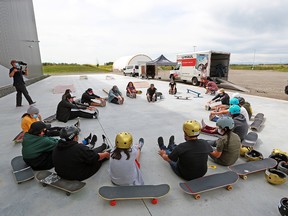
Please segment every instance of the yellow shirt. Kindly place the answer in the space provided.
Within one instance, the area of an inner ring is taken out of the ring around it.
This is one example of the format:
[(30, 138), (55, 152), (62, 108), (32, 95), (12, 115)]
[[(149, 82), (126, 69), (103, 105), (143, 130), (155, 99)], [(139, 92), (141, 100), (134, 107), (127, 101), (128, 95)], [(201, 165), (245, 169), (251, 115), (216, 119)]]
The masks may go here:
[(21, 125), (22, 129), (25, 133), (28, 132), (32, 123), (39, 121), (39, 119), (37, 118), (33, 118), (29, 115), (26, 115), (26, 116), (22, 118), (22, 120)]

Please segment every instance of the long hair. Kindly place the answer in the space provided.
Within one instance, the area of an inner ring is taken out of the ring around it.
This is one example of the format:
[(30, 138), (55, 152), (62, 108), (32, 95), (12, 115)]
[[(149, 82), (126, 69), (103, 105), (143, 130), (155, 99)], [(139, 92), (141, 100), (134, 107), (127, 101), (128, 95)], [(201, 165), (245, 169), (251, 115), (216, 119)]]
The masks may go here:
[(225, 130), (225, 134), (227, 134), (227, 146), (228, 146), (230, 141), (231, 131), (227, 126), (224, 130)]
[(121, 154), (122, 150), (126, 155), (127, 156), (126, 160), (129, 160), (130, 156), (131, 148), (127, 149), (123, 149), (117, 148), (112, 152), (111, 156), (113, 159), (120, 160), (122, 156)]

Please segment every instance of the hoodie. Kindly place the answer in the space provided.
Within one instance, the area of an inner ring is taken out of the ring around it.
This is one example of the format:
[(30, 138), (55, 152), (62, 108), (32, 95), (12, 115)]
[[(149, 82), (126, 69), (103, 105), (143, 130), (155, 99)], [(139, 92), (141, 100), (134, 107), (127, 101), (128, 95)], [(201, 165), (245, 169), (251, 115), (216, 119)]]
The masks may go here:
[(81, 181), (88, 178), (97, 172), (101, 166), (101, 162), (98, 161), (99, 159), (99, 154), (90, 149), (86, 146), (75, 141), (69, 141), (59, 140), (57, 145), (53, 152), (53, 161), (55, 168), (56, 173), (61, 177), (68, 180), (77, 180)]
[(231, 130), (239, 136), (241, 141), (243, 141), (248, 132), (248, 125), (246, 120), (244, 116), (245, 115), (239, 114), (237, 115), (233, 115), (233, 117), (232, 117), (234, 121), (234, 128)]

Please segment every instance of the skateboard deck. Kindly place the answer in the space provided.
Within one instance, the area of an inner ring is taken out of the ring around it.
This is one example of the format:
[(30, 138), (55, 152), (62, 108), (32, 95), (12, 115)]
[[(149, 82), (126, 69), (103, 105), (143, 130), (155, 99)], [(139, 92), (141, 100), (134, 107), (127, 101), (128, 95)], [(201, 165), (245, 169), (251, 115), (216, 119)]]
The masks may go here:
[(14, 142), (14, 144), (21, 143), (22, 143), (25, 132), (23, 131), (22, 131), (18, 134), (17, 135), (12, 141)]
[(145, 199), (153, 199), (150, 201), (154, 204), (157, 204), (158, 202), (157, 198), (160, 198), (164, 196), (169, 192), (170, 188), (170, 186), (166, 184), (162, 184), (158, 185), (151, 185), (129, 186), (104, 186), (100, 188), (98, 192), (100, 196), (101, 197), (106, 200), (109, 200), (111, 206), (115, 206), (116, 204), (116, 200), (124, 200)]
[(197, 95), (195, 97), (201, 98), (200, 97), (202, 98), (203, 96), (200, 95), (202, 94), (198, 92), (191, 89), (187, 89), (187, 93), (191, 93)]
[(13, 168), (13, 173), (18, 184), (19, 184), (26, 181), (30, 180), (34, 178), (34, 173), (31, 167), (25, 163), (22, 156), (18, 156), (14, 158), (13, 158), (11, 162), (12, 170)]
[(107, 94), (109, 94), (109, 89), (103, 89), (101, 90)]
[(265, 120), (264, 115), (263, 113), (258, 113), (254, 118), (254, 120), (250, 126), (251, 130), (258, 131), (260, 130)]
[(191, 99), (190, 96), (174, 95), (175, 98), (177, 99), (186, 100), (190, 100)]
[(228, 190), (232, 190), (233, 186), (232, 185), (238, 181), (239, 177), (236, 172), (228, 171), (227, 172), (214, 174), (206, 176), (189, 181), (185, 183), (179, 183), (180, 188), (186, 193), (194, 196), (195, 199), (200, 199), (200, 193), (220, 188), (224, 187)]
[(51, 122), (56, 121), (56, 114), (54, 114), (48, 117), (43, 120), (45, 123), (53, 123)]
[(247, 179), (247, 175), (250, 174), (257, 172), (266, 170), (267, 169), (275, 167), (277, 165), (277, 161), (271, 158), (266, 158), (262, 160), (252, 161), (236, 165), (229, 166), (228, 168), (232, 171), (236, 172), (241, 178), (245, 180)]
[(249, 132), (245, 137), (243, 141), (242, 140), (242, 145), (246, 147), (254, 147), (254, 146), (256, 143), (258, 138), (258, 134), (254, 132)]
[(67, 196), (68, 196), (72, 193), (75, 193), (81, 190), (86, 184), (86, 183), (80, 181), (74, 180), (75, 181), (66, 180), (60, 177), (55, 173), (48, 171), (44, 170), (46, 171), (40, 171), (37, 173), (36, 173), (35, 177), (41, 184), (42, 182), (43, 187), (49, 185), (58, 189), (65, 191)]

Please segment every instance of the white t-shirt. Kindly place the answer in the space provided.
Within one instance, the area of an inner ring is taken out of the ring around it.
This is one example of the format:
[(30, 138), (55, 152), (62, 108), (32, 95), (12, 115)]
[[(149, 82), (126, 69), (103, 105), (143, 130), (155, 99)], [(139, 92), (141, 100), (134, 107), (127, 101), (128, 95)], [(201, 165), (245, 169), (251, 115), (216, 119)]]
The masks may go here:
[(114, 159), (110, 156), (109, 171), (111, 180), (114, 184), (123, 186), (126, 185), (143, 185), (144, 181), (142, 177), (142, 174), (135, 161), (137, 155), (138, 149), (137, 147), (133, 146), (131, 149), (130, 156), (129, 160), (127, 160), (127, 156), (124, 152), (124, 151), (121, 152), (121, 156), (122, 156), (120, 160)]
[(240, 112), (245, 118), (248, 125), (250, 125), (249, 122), (249, 116), (247, 110), (242, 106), (243, 107), (239, 107), (241, 108)]

